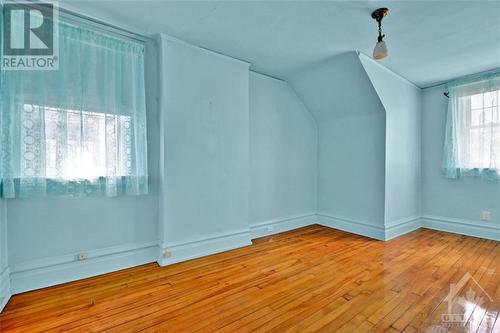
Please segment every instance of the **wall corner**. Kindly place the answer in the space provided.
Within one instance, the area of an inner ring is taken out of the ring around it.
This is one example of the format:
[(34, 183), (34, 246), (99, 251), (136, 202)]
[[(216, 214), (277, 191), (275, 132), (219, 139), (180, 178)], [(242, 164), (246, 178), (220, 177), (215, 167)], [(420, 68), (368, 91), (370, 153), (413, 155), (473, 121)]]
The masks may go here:
[(0, 198), (0, 313), (7, 303), (11, 296), (10, 271), (8, 263), (8, 259), (7, 226), (7, 205), (6, 200)]
[(9, 300), (11, 296), (10, 276), (10, 272), (9, 267), (5, 267), (1, 273), (0, 274), (0, 311), (1, 313)]

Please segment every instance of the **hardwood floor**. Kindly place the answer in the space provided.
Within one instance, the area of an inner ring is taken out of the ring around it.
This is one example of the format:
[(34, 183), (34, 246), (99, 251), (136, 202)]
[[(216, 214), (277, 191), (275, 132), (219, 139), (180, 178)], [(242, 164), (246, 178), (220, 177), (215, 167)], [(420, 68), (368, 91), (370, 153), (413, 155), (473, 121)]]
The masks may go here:
[[(14, 296), (0, 316), (0, 332), (91, 332), (292, 332), (500, 332), (500, 242), (423, 229), (387, 242), (378, 241), (320, 226), (311, 226), (258, 240), (251, 246), (162, 268), (151, 264)], [(447, 324), (442, 316), (450, 313), (447, 300), (451, 283), (459, 283), (450, 312), (466, 324)]]

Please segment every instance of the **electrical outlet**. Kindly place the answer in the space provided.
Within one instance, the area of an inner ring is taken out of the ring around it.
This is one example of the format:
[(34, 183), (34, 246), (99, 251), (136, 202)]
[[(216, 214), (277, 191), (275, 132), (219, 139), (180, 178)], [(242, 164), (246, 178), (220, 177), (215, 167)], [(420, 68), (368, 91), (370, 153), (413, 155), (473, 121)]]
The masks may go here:
[(166, 258), (168, 258), (172, 256), (172, 253), (170, 251), (166, 251), (163, 253), (163, 257)]
[(88, 257), (88, 253), (84, 252), (82, 252), (78, 254), (78, 260), (81, 261), (86, 260)]
[(480, 219), (484, 221), (491, 221), (491, 212), (489, 211), (482, 211), (480, 214)]

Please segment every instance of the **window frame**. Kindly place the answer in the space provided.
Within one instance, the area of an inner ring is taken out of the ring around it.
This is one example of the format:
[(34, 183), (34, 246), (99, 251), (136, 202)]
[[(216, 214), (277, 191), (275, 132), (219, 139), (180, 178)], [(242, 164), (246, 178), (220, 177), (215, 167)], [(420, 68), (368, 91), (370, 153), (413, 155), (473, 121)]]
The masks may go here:
[[(461, 98), (465, 99), (468, 106), (465, 117), (465, 127), (462, 135), (464, 135), (467, 145), (467, 153), (471, 158), (473, 155), (473, 147), (474, 143), (472, 139), (472, 132), (480, 130), (492, 130), (492, 136), (490, 146), (493, 145), (494, 135), (497, 130), (500, 134), (500, 105), (499, 101), (500, 97), (500, 90), (493, 90), (484, 92), (474, 93), (460, 97)], [(490, 168), (489, 163), (490, 161), (483, 160), (473, 161), (470, 157), (469, 161), (469, 165), (460, 166), (469, 169), (486, 169)], [(477, 95), (482, 95), (482, 107), (478, 108), (472, 108), (472, 98)], [(496, 92), (496, 97), (490, 106), (485, 106), (485, 94)], [(473, 111), (481, 111), (482, 123), (478, 125), (473, 125)], [(491, 121), (488, 123), (485, 122), (485, 109), (491, 109)], [(494, 121), (494, 111), (496, 108), (496, 121)]]

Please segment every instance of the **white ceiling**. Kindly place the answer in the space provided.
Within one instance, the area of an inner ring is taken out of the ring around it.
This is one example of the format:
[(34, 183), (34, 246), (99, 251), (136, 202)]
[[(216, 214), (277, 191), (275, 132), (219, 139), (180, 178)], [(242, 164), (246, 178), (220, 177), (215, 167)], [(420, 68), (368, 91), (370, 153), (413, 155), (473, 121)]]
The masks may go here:
[(354, 50), (370, 55), (377, 37), (377, 23), (369, 16), (374, 9), (385, 6), (390, 9), (389, 16), (384, 19), (383, 27), (390, 54), (387, 59), (382, 60), (382, 64), (421, 87), (427, 87), (461, 76), (500, 67), (500, 1), (289, 1), (110, 1), (62, 1), (61, 6), (143, 34), (163, 32), (200, 46), (250, 62), (254, 70), (281, 78), (287, 79), (297, 71), (338, 54)]

